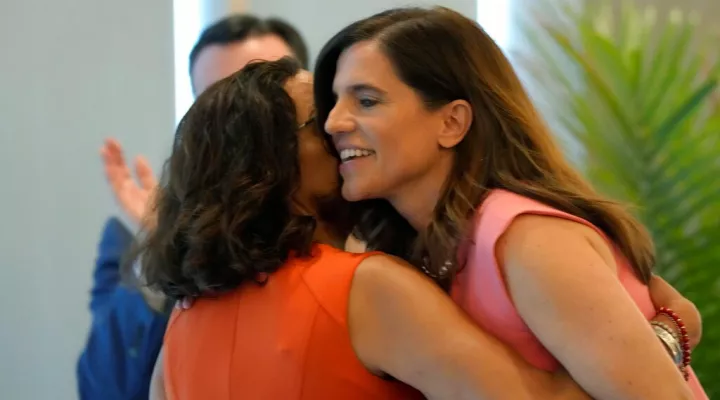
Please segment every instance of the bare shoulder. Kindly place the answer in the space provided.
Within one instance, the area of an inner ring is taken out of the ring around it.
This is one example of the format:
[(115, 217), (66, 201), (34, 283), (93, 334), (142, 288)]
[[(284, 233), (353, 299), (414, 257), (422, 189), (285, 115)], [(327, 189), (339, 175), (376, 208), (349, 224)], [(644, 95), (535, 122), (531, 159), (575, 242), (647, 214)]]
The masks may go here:
[(362, 261), (356, 270), (351, 289), (349, 305), (350, 319), (360, 323), (355, 325), (350, 320), (350, 327), (365, 330), (374, 325), (377, 332), (386, 332), (382, 335), (387, 339), (406, 331), (415, 331), (417, 327), (426, 326), (428, 322), (423, 319), (428, 312), (434, 317), (433, 321), (441, 325), (450, 326), (467, 323), (467, 318), (441, 288), (427, 276), (403, 260), (389, 255), (372, 255)]
[(567, 219), (558, 217), (534, 214), (524, 214), (515, 218), (503, 235), (504, 241), (533, 241), (544, 240), (559, 238), (563, 239), (572, 238), (576, 239), (581, 238), (588, 239), (594, 237), (601, 239), (600, 235), (591, 228), (581, 223)]
[(388, 290), (392, 292), (396, 292), (406, 289), (410, 289), (419, 284), (434, 286), (425, 275), (420, 272), (404, 260), (390, 255), (382, 254), (377, 254), (365, 258), (357, 267), (353, 281), (353, 288), (366, 289), (371, 289), (375, 291), (381, 291)]
[(417, 318), (428, 297), (442, 299), (443, 295), (433, 282), (400, 259), (387, 255), (373, 255), (364, 259), (356, 268), (350, 291), (348, 309), (348, 325), (352, 343), (358, 357), (367, 368), (377, 374), (388, 373), (400, 379), (396, 372), (403, 370), (405, 357), (391, 356), (401, 354), (407, 355), (407, 351), (402, 351), (402, 340), (424, 324), (418, 322)]
[(496, 252), (501, 262), (511, 260), (524, 264), (532, 264), (545, 261), (550, 262), (557, 259), (580, 255), (589, 251), (599, 254), (608, 266), (615, 268), (613, 253), (608, 243), (596, 230), (584, 224), (567, 219), (558, 217), (533, 214), (525, 214), (516, 217), (498, 241), (496, 247)]

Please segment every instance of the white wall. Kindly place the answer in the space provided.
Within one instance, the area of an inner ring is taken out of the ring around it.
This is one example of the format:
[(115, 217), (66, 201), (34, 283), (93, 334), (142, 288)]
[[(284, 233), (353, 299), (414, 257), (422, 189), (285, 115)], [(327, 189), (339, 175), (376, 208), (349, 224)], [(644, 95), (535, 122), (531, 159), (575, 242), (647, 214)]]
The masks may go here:
[(104, 220), (116, 210), (103, 179), (98, 150), (105, 136), (114, 135), (120, 138), (131, 154), (141, 151), (149, 155), (156, 168), (167, 152), (174, 125), (173, 103), (172, 4), (171, 0), (50, 0), (16, 1), (0, 1), (0, 209), (0, 398), (9, 400), (76, 399), (75, 362), (85, 338), (89, 322), (87, 303), (96, 245)]
[(276, 16), (285, 19), (298, 28), (308, 43), (311, 57), (313, 61), (324, 44), (336, 33), (351, 22), (389, 8), (410, 5), (442, 5), (456, 10), (473, 19), (476, 17), (476, 0), (438, 0), (434, 1), (422, 0), (418, 1), (396, 0), (365, 0), (355, 1), (333, 0), (246, 0), (249, 12), (263, 16)]
[(180, 121), (194, 101), (189, 74), (189, 55), (201, 32), (209, 25), (231, 13), (241, 13), (246, 11), (246, 0), (173, 0), (174, 39), (175, 87), (175, 118), (176, 122)]

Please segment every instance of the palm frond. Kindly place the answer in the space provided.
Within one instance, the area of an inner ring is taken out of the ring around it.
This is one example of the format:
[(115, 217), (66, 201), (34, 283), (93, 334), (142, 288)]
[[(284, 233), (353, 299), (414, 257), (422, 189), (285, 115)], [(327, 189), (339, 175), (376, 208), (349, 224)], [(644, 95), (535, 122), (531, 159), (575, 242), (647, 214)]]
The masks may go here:
[(658, 254), (657, 271), (695, 303), (703, 314), (705, 330), (702, 342), (693, 357), (693, 364), (711, 398), (720, 397), (720, 382), (715, 376), (720, 364), (720, 309), (720, 231), (720, 94), (718, 90), (720, 71), (715, 38), (705, 37), (697, 28), (697, 16), (675, 10), (663, 14), (653, 7), (640, 7), (630, 1), (623, 1), (619, 8), (606, 1), (584, 2), (585, 8), (540, 1), (541, 14), (536, 8), (531, 14), (553, 17), (522, 20), (522, 34), (532, 48), (519, 58), (534, 99), (547, 106), (541, 108), (555, 129), (570, 136), (575, 146), (568, 152), (583, 154), (572, 159), (598, 189), (611, 196), (640, 206), (635, 213), (649, 229), (656, 243)]

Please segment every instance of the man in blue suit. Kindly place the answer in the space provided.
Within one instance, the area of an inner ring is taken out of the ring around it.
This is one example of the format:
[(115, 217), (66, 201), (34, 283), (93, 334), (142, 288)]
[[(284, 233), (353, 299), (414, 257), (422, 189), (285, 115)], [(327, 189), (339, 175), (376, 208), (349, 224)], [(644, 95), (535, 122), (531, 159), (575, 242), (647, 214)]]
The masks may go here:
[(167, 321), (166, 307), (152, 308), (139, 290), (121, 284), (120, 269), (120, 261), (130, 245), (133, 236), (120, 220), (114, 217), (109, 219), (105, 225), (99, 245), (91, 292), (90, 309), (92, 316), (92, 324), (85, 348), (77, 365), (78, 386), (81, 399), (146, 399), (149, 388), (148, 380), (161, 345)]
[[(144, 288), (135, 288), (122, 284), (120, 265), (133, 239), (133, 233), (117, 217), (112, 217), (105, 224), (99, 245), (91, 292), (90, 307), (92, 321), (86, 344), (77, 364), (77, 377), (79, 396), (81, 400), (134, 400), (147, 399), (152, 371), (161, 346), (171, 304), (167, 299)], [(194, 94), (199, 94), (214, 82), (240, 69), (248, 62), (255, 59), (273, 60), (286, 56), (294, 56), (306, 67), (308, 60), (307, 49), (300, 35), (292, 26), (278, 19), (261, 19), (248, 15), (234, 15), (216, 22), (202, 33), (190, 56), (190, 72)], [(135, 163), (136, 181), (123, 157), (122, 148), (117, 141), (109, 139), (101, 150), (107, 178), (121, 208), (136, 226), (132, 230), (147, 222), (145, 213), (149, 196), (156, 185), (155, 175), (146, 160), (139, 156)]]

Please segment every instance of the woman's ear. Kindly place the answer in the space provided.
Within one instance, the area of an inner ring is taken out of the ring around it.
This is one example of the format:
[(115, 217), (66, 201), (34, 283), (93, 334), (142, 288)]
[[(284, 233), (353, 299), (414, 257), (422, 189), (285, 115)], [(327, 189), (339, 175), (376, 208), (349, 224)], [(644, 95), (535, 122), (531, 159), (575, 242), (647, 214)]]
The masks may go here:
[(449, 149), (454, 147), (461, 142), (469, 130), (472, 123), (473, 117), (472, 107), (466, 100), (456, 100), (444, 106), (442, 111), (444, 119), (442, 129), (438, 136), (438, 144), (443, 148)]

